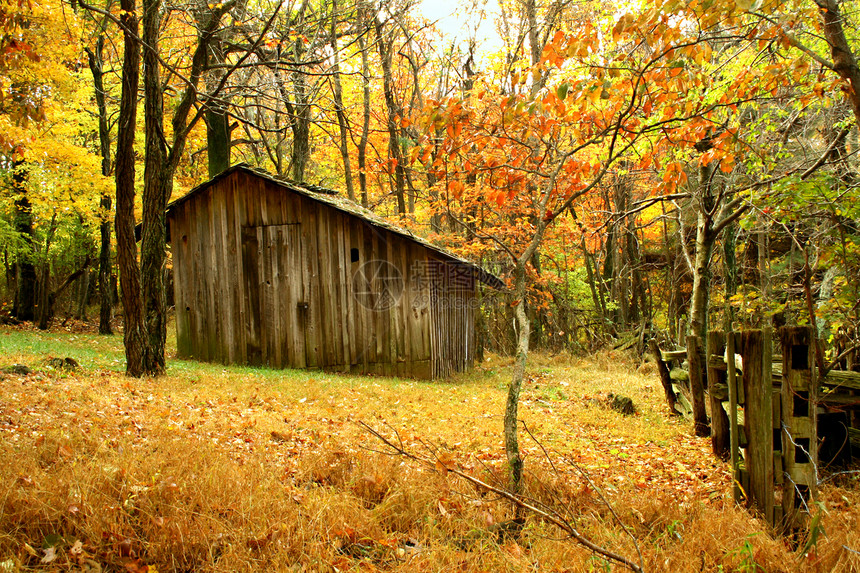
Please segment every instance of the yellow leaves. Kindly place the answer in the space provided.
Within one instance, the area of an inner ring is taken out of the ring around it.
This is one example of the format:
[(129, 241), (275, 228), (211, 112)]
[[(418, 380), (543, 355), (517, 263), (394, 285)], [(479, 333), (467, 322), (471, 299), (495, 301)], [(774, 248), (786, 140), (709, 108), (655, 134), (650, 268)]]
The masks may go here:
[(693, 51), (693, 59), (697, 64), (702, 65), (711, 61), (712, 57), (712, 49), (707, 41), (704, 41), (691, 48)]
[(613, 28), (612, 32), (613, 40), (617, 42), (621, 39), (622, 36), (631, 26), (635, 20), (635, 18), (631, 13), (626, 13), (621, 17)]

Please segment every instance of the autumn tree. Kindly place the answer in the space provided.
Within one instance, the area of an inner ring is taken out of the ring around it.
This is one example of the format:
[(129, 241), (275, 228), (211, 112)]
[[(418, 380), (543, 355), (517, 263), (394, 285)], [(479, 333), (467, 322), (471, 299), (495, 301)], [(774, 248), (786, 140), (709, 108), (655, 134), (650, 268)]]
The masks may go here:
[[(19, 319), (36, 321), (40, 327), (47, 328), (54, 311), (54, 303), (77, 278), (88, 273), (90, 232), (98, 195), (105, 189), (105, 180), (97, 176), (97, 159), (88, 148), (88, 139), (92, 124), (85, 111), (91, 95), (81, 88), (80, 64), (81, 46), (78, 42), (80, 23), (74, 14), (63, 15), (63, 5), (58, 2), (44, 2), (36, 6), (23, 2), (2, 4), (0, 18), (4, 24), (0, 60), (0, 168), (8, 178), (0, 202), (11, 226), (10, 242), (6, 244), (6, 262), (15, 266), (8, 274), (16, 291), (14, 310)], [(74, 256), (65, 257), (55, 249), (59, 245), (75, 251)]]
[[(514, 492), (519, 490), (522, 468), (517, 439), (517, 405), (529, 348), (531, 326), (526, 312), (529, 278), (534, 269), (533, 257), (560, 215), (583, 208), (583, 203), (610, 174), (616, 178), (633, 166), (641, 170), (658, 164), (664, 176), (660, 192), (672, 194), (689, 180), (682, 163), (664, 160), (669, 150), (683, 149), (698, 160), (702, 174), (697, 187), (701, 233), (694, 266), (701, 272), (699, 281), (705, 290), (714, 237), (745, 211), (747, 198), (737, 187), (725, 187), (713, 174), (732, 172), (737, 148), (737, 130), (723, 124), (723, 113), (783, 86), (790, 75), (751, 73), (760, 63), (753, 59), (736, 61), (734, 67), (723, 67), (716, 91), (712, 65), (715, 43), (744, 24), (744, 12), (730, 8), (700, 12), (693, 6), (665, 1), (651, 6), (637, 14), (626, 14), (617, 20), (580, 23), (568, 33), (559, 32), (541, 49), (538, 64), (513, 67), (510, 83), (514, 91), (501, 93), (496, 85), (480, 85), (462, 98), (455, 98), (433, 105), (427, 116), (428, 135), (445, 128), (444, 140), (424, 149), (421, 161), (429, 161), (433, 148), (441, 145), (442, 153), (427, 167), (435, 172), (447, 195), (461, 202), (475, 201), (492, 208), (489, 218), (495, 221), (477, 234), (507, 255), (512, 267), (512, 295), (518, 334), (515, 363), (505, 415), (505, 436)], [(700, 330), (707, 303), (701, 299), (694, 307), (696, 333)], [(477, 174), (474, 184), (465, 184), (461, 174)]]

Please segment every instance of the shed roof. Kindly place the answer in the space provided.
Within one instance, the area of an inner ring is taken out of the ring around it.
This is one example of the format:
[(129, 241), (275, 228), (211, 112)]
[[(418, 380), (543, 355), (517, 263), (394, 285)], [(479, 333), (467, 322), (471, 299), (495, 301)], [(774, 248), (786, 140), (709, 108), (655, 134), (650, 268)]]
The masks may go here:
[(300, 183), (274, 175), (264, 170), (252, 167), (244, 162), (230, 167), (211, 179), (199, 185), (182, 197), (173, 201), (167, 205), (167, 214), (196, 195), (234, 173), (240, 171), (265, 179), (283, 188), (363, 220), (371, 225), (399, 235), (460, 264), (465, 265), (473, 270), (477, 279), (491, 287), (498, 289), (505, 287), (503, 281), (474, 263), (458, 256), (401, 227), (396, 225), (364, 207), (346, 198), (339, 196), (336, 191), (307, 183)]

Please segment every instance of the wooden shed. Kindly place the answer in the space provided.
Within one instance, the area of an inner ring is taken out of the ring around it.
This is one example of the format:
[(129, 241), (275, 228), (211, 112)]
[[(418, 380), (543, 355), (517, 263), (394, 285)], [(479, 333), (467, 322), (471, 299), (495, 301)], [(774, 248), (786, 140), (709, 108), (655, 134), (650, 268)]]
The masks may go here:
[(475, 293), (478, 280), (499, 289), (500, 279), (384, 220), (351, 201), (317, 187), (286, 181), (245, 165), (235, 165), (168, 206), (167, 217), (172, 248), (178, 355), (213, 362), (346, 371), (426, 378), (442, 377), (471, 367), (475, 348)]

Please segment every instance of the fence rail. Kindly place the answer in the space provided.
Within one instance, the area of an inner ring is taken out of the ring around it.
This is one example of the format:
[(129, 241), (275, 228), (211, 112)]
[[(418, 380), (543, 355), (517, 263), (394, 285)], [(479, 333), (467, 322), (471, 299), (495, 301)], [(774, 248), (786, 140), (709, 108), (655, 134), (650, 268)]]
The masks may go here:
[[(664, 388), (671, 388), (677, 398), (670, 401), (670, 407), (694, 420), (697, 434), (702, 435), (701, 410), (707, 404), (710, 414), (705, 431), (710, 434), (714, 453), (723, 459), (731, 459), (734, 475), (734, 495), (778, 530), (792, 530), (802, 527), (808, 518), (810, 502), (817, 495), (819, 446), (818, 413), (836, 409), (850, 412), (846, 439), (860, 447), (860, 430), (856, 429), (860, 402), (860, 373), (832, 371), (819, 380), (814, 358), (814, 343), (811, 329), (807, 327), (783, 327), (775, 334), (770, 330), (750, 330), (734, 333), (711, 331), (703, 345), (697, 337), (688, 337), (687, 348), (659, 352), (660, 373)], [(689, 373), (679, 367), (684, 359), (689, 364)], [(701, 392), (697, 388), (697, 376), (703, 381)]]

